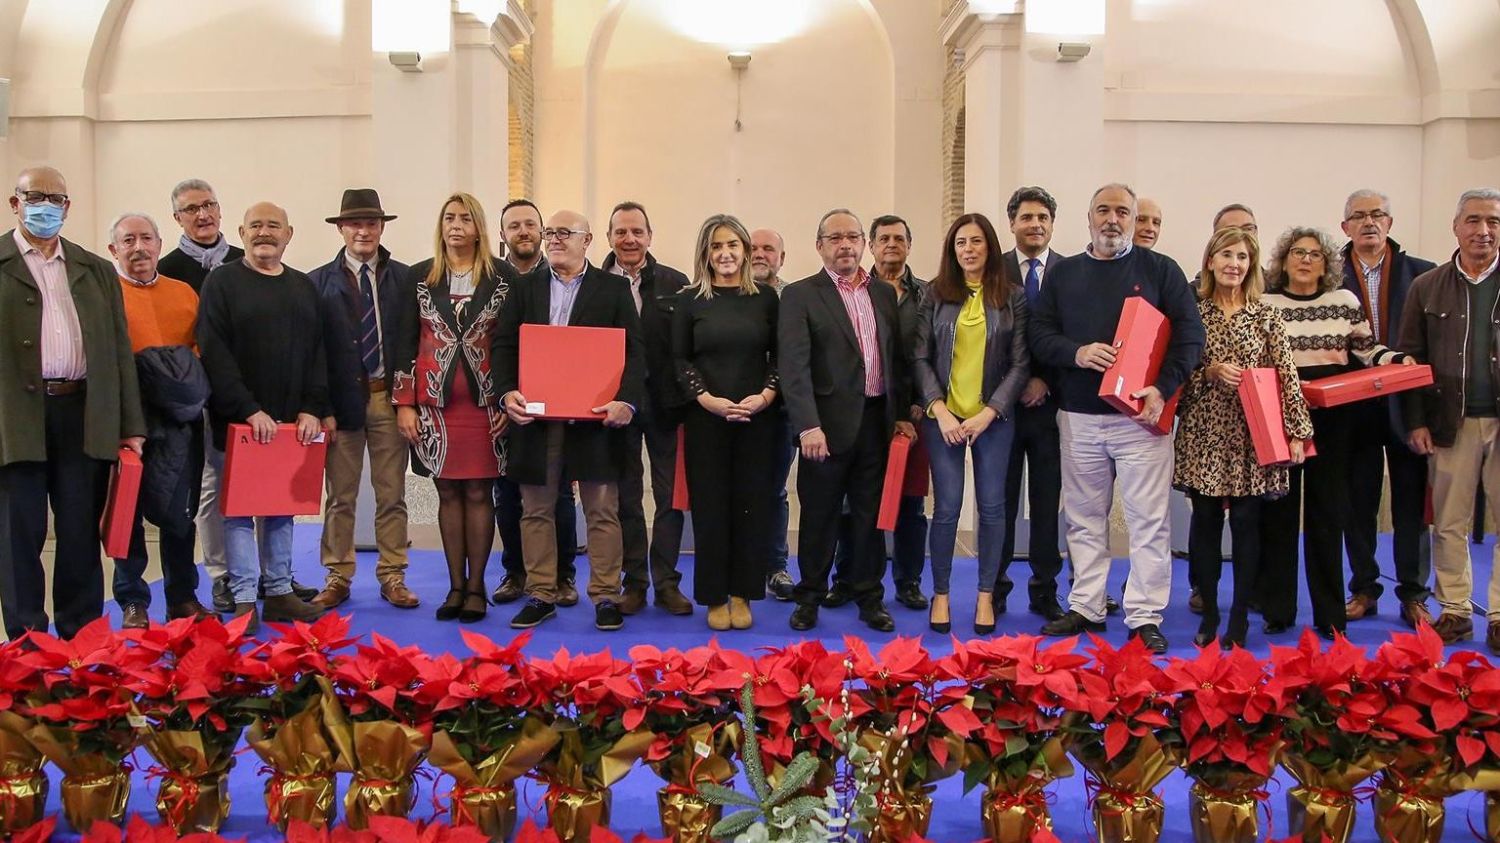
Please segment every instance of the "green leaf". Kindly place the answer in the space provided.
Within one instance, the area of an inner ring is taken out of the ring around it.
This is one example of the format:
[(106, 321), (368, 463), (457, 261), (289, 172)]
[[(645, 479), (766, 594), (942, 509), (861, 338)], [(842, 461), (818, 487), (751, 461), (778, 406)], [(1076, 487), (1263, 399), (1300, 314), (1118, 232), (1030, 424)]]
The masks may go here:
[(968, 765), (964, 768), (963, 785), (962, 791), (965, 795), (981, 783), (985, 781), (990, 771), (990, 765), (988, 761)]
[(698, 785), (698, 794), (710, 803), (718, 805), (738, 805), (757, 809), (761, 809), (761, 803), (741, 792), (715, 783), (703, 782)]
[(798, 819), (808, 819), (814, 817), (823, 805), (820, 798), (804, 795), (792, 799), (778, 808), (780, 812)]
[(792, 794), (805, 788), (811, 781), (818, 768), (817, 758), (809, 752), (803, 752), (796, 756), (788, 766), (780, 783), (763, 801), (768, 804), (775, 805), (784, 801)]
[(731, 813), (714, 825), (710, 832), (713, 837), (720, 840), (730, 838), (746, 830), (755, 822), (759, 815), (757, 811), (748, 810)]

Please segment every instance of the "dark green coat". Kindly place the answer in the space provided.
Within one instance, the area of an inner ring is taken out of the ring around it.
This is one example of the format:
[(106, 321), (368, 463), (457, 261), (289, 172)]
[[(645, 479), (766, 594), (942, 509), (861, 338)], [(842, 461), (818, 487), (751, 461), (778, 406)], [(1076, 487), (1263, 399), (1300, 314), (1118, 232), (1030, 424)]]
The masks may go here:
[[(89, 457), (114, 462), (123, 437), (146, 435), (146, 426), (140, 403), (134, 361), (117, 273), (112, 263), (63, 238), (60, 242), (83, 339), (88, 368), (83, 449)], [(23, 461), (46, 461), (43, 389), (41, 373), (41, 293), (17, 247), (13, 230), (0, 235), (0, 466)]]

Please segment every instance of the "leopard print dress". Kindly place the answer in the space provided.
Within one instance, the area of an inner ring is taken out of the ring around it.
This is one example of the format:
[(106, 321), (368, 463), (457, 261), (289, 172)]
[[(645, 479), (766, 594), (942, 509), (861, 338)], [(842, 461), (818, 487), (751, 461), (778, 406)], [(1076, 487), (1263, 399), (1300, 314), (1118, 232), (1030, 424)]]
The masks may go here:
[(1285, 495), (1289, 488), (1288, 467), (1259, 465), (1237, 389), (1210, 380), (1205, 372), (1212, 363), (1226, 362), (1243, 367), (1269, 367), (1277, 369), (1281, 385), (1284, 425), (1290, 437), (1311, 439), (1312, 427), (1279, 309), (1263, 302), (1249, 302), (1230, 318), (1212, 301), (1200, 301), (1198, 306), (1206, 332), (1206, 344), (1200, 363), (1182, 389), (1178, 410), (1180, 422), (1176, 433), (1174, 487), (1216, 497), (1264, 497), (1270, 499)]

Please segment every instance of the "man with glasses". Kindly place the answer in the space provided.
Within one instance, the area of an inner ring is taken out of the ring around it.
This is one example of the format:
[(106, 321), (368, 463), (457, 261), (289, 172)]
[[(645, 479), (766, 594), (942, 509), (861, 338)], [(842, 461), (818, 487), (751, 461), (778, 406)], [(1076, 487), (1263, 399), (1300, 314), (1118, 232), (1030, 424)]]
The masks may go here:
[[(1351, 410), (1360, 417), (1351, 425), (1350, 484), (1350, 519), (1344, 538), (1351, 571), (1346, 617), (1351, 621), (1375, 615), (1383, 588), (1375, 552), (1378, 514), (1385, 477), (1389, 471), (1394, 563), (1401, 619), (1411, 628), (1432, 620), (1427, 605), (1431, 570), (1430, 547), (1424, 522), (1428, 458), (1409, 449), (1398, 396), (1361, 402)], [(1358, 297), (1377, 341), (1396, 348), (1406, 297), (1415, 278), (1435, 267), (1435, 263), (1409, 255), (1388, 235), (1393, 223), (1389, 198), (1378, 190), (1362, 189), (1351, 193), (1345, 202), (1342, 229), (1351, 240), (1344, 247), (1344, 286)]]
[(191, 178), (180, 182), (172, 189), (171, 200), (173, 217), (182, 229), (177, 248), (160, 259), (159, 269), (164, 275), (187, 282), (197, 292), (201, 292), (203, 282), (211, 270), (224, 263), (236, 261), (244, 256), (243, 250), (228, 243), (221, 230), (221, 208), (212, 187), (201, 179)]
[(146, 431), (121, 292), (113, 263), (59, 236), (70, 207), (66, 180), (55, 168), (40, 166), (21, 170), (9, 203), (18, 225), (0, 239), (0, 346), (7, 350), (0, 358), (0, 609), (7, 636), (14, 639), (29, 630), (47, 631), (50, 622), (45, 607), (46, 572), (41, 561), (51, 507), (55, 540), (52, 593), (57, 635), (68, 639), (103, 613), (103, 575), (100, 554), (100, 518), (110, 467), (123, 447), (141, 455)]
[[(513, 425), (507, 452), (507, 476), (520, 486), (522, 505), (521, 535), (526, 573), (527, 602), (511, 621), (512, 628), (531, 628), (554, 616), (558, 595), (558, 551), (554, 512), (560, 484), (576, 482), (587, 525), (590, 578), (587, 591), (595, 606), (595, 628), (607, 631), (623, 627), (620, 599), (623, 546), (619, 513), (619, 487), (628, 465), (626, 429), (644, 399), (645, 356), (639, 320), (630, 289), (617, 278), (589, 265), (586, 256), (592, 237), (587, 219), (575, 211), (556, 212), (541, 233), (549, 269), (531, 273), (514, 282), (491, 340), (495, 389)], [(528, 398), (518, 391), (521, 324), (616, 328), (625, 331), (625, 359), (619, 389), (613, 399), (592, 410), (602, 416), (601, 421), (566, 422), (537, 419), (528, 409)]]
[(800, 508), (798, 557), (801, 577), (794, 594), (797, 605), (790, 618), (791, 628), (805, 632), (816, 625), (819, 606), (827, 591), (841, 508), (848, 498), (850, 551), (849, 589), (859, 607), (859, 618), (875, 631), (892, 632), (895, 622), (883, 602), (884, 547), (876, 523), (887, 452), (892, 433), (915, 436), (908, 414), (910, 389), (900, 338), (896, 295), (892, 286), (875, 280), (861, 265), (866, 239), (860, 220), (848, 209), (839, 208), (824, 214), (818, 225), (815, 244), (823, 263), (823, 270), (786, 288), (779, 317), (778, 362), (783, 394), (800, 447), (798, 486)]

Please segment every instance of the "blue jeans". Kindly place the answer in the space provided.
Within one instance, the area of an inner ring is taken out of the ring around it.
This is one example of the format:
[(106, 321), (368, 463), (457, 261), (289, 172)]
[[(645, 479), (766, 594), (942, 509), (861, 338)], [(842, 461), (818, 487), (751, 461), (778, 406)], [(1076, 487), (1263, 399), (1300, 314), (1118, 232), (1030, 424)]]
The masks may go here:
[(230, 589), (236, 603), (256, 603), (258, 586), (263, 583), (266, 597), (283, 596), (292, 592), (292, 545), (294, 518), (289, 515), (262, 518), (263, 526), (258, 547), (254, 517), (225, 517), (224, 522), (225, 546)]
[(929, 452), (935, 500), (929, 540), (934, 594), (948, 594), (957, 527), (964, 497), (965, 451), (972, 448), (978, 520), (978, 588), (985, 593), (992, 591), (998, 573), (1007, 525), (1005, 518), (1005, 484), (1015, 427), (1013, 421), (997, 419), (969, 446), (950, 446), (943, 441), (937, 421), (928, 418), (922, 422), (922, 436)]

